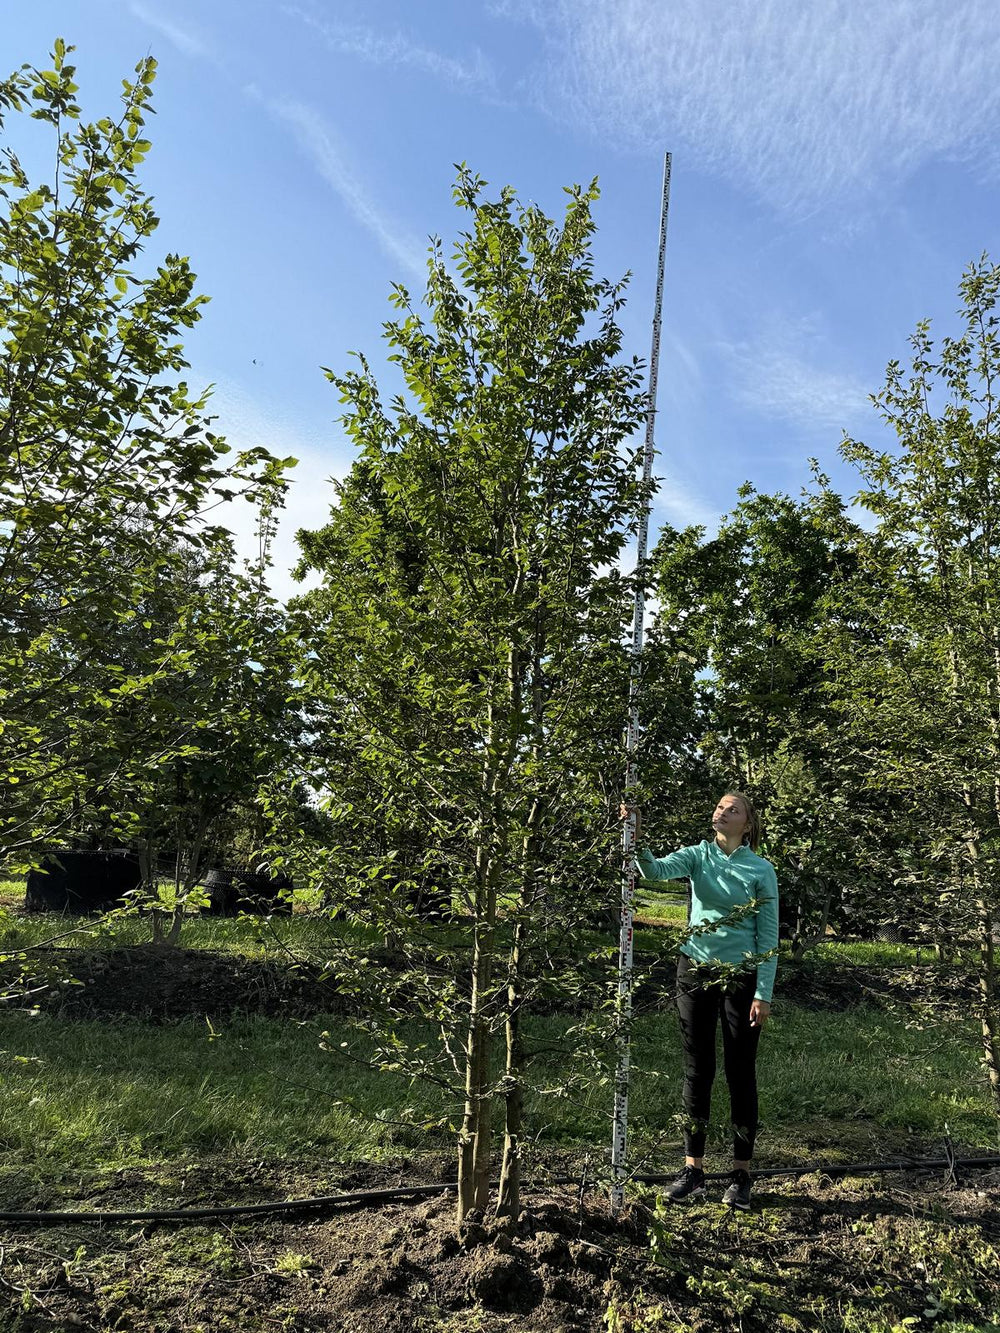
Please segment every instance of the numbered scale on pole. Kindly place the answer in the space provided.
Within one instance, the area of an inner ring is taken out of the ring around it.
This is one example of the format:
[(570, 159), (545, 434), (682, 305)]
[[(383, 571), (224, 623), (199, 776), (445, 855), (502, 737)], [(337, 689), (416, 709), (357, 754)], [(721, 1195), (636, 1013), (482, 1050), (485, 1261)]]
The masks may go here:
[[(623, 864), (616, 1028), (618, 1049), (612, 1151), (612, 1205), (617, 1209), (623, 1205), (626, 1170), (632, 993), (636, 830), (635, 811), (631, 808), (623, 823), (622, 844)], [(637, 569), (641, 570), (647, 557), (649, 513), (649, 492), (654, 451), (655, 420), (671, 167), (671, 154), (666, 153), (664, 160), (657, 274), (643, 461), (643, 502), (637, 534)], [(630, 666), (625, 785), (626, 801), (630, 803), (638, 781), (637, 756), (639, 732), (639, 688), (645, 602), (645, 591), (641, 577), (636, 584)]]

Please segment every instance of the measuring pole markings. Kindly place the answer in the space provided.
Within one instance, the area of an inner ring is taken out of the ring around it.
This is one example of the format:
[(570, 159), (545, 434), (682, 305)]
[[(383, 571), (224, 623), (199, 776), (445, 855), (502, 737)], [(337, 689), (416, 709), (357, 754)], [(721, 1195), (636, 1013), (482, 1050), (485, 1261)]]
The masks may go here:
[[(618, 1048), (612, 1151), (612, 1204), (616, 1209), (622, 1207), (625, 1183), (630, 1069), (630, 1032), (632, 1005), (636, 828), (634, 808), (630, 808), (622, 830), (622, 853), (623, 863), (616, 1027)], [(637, 569), (641, 569), (647, 557), (649, 513), (648, 489), (651, 481), (655, 431), (655, 420), (671, 169), (671, 153), (665, 153), (664, 160), (656, 290), (655, 296), (643, 465), (644, 502), (640, 513), (637, 535)], [(644, 631), (645, 589), (641, 578), (636, 585), (630, 665), (628, 719), (626, 737), (625, 797), (629, 806), (638, 781), (639, 698), (641, 658)]]

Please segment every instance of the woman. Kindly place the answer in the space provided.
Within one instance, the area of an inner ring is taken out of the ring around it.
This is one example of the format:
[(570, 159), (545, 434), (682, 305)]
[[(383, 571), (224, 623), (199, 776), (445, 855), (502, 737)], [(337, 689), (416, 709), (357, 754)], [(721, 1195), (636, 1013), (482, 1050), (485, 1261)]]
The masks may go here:
[[(769, 1018), (778, 943), (778, 898), (775, 872), (771, 863), (757, 854), (760, 837), (759, 822), (750, 799), (732, 791), (721, 798), (711, 819), (715, 837), (657, 859), (641, 846), (636, 859), (641, 875), (649, 881), (688, 877), (691, 884), (690, 937), (681, 945), (677, 976), (677, 1000), (684, 1055), (685, 1166), (666, 1194), (672, 1203), (705, 1195), (703, 1159), (716, 1063), (716, 1027), (721, 1016), (725, 1072), (730, 1094), (733, 1130), (733, 1169), (723, 1201), (734, 1208), (749, 1209), (751, 1181), (749, 1172), (757, 1126), (758, 1108), (755, 1064), (760, 1033)], [(636, 810), (636, 836), (638, 844), (639, 814)], [(725, 977), (717, 964), (728, 964)]]

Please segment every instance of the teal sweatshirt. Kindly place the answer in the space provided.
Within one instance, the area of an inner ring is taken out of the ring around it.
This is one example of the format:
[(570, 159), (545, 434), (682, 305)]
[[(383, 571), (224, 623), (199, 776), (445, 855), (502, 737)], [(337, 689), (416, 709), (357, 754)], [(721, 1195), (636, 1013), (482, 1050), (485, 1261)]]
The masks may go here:
[[(736, 907), (755, 897), (761, 899), (759, 907), (736, 924), (720, 926), (717, 930), (696, 934), (681, 945), (681, 951), (696, 961), (737, 964), (752, 956), (778, 949), (778, 897), (776, 875), (772, 864), (743, 845), (727, 856), (713, 839), (679, 849), (662, 858), (655, 858), (646, 847), (639, 850), (635, 861), (643, 878), (653, 881), (689, 877), (692, 889), (691, 926), (702, 926), (722, 919)], [(756, 998), (770, 1002), (777, 964), (776, 955), (757, 965)]]

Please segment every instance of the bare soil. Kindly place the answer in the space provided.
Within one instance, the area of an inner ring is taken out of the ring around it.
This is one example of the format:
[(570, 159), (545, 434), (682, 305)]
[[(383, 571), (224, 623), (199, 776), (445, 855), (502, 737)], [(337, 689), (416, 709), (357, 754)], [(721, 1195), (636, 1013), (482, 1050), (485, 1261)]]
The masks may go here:
[[(456, 1231), (453, 1194), (327, 1213), (176, 1224), (1, 1226), (0, 1329), (7, 1333), (59, 1333), (72, 1328), (114, 1333), (450, 1333), (508, 1329), (512, 1333), (647, 1333), (647, 1329), (771, 1333), (775, 1328), (891, 1330), (909, 1318), (926, 1327), (945, 1318), (950, 1326), (995, 1329), (1000, 1309), (1000, 1172), (948, 1184), (927, 1174), (833, 1182), (817, 1175), (758, 1184), (750, 1214), (731, 1213), (716, 1201), (653, 1213), (654, 1196), (634, 1197), (617, 1218), (602, 1193), (563, 1189), (529, 1189), (521, 1222), (510, 1236), (483, 1218)], [(63, 1197), (62, 1207), (114, 1209), (217, 1199), (235, 1202), (374, 1187), (413, 1177), (412, 1167), (355, 1168), (311, 1175), (296, 1163), (208, 1163), (185, 1167), (182, 1177), (123, 1171), (73, 1199)], [(7, 1199), (32, 1189), (7, 1176)], [(22, 1198), (19, 1207), (55, 1202)]]
[(337, 1011), (343, 1006), (335, 984), (323, 978), (320, 967), (257, 960), (240, 955), (204, 949), (154, 947), (145, 945), (102, 949), (75, 947), (49, 951), (42, 961), (57, 969), (62, 981), (31, 997), (33, 1004), (44, 1011), (75, 1019), (111, 1019), (124, 1016), (151, 1023), (171, 1022), (194, 1015), (226, 1017), (239, 1014), (296, 1018)]
[[(36, 957), (64, 979), (32, 997), (33, 1005), (68, 1018), (112, 1019), (123, 1015), (149, 1022), (172, 1022), (192, 1015), (218, 1017), (241, 1015), (299, 1018), (344, 1010), (347, 1002), (338, 992), (335, 978), (325, 977), (317, 964), (259, 960), (202, 948), (154, 948), (149, 945), (113, 948), (62, 948), (39, 952)], [(810, 960), (800, 964), (783, 963), (779, 999), (807, 1008), (843, 1010), (858, 1006), (930, 1005), (936, 1013), (967, 1012), (975, 997), (971, 981), (960, 972), (933, 965), (881, 968), (844, 964), (818, 964)], [(636, 954), (639, 979), (633, 1000), (636, 1014), (669, 1006), (673, 1003), (675, 960)], [(0, 969), (0, 988), (6, 972), (13, 979), (13, 968)]]

